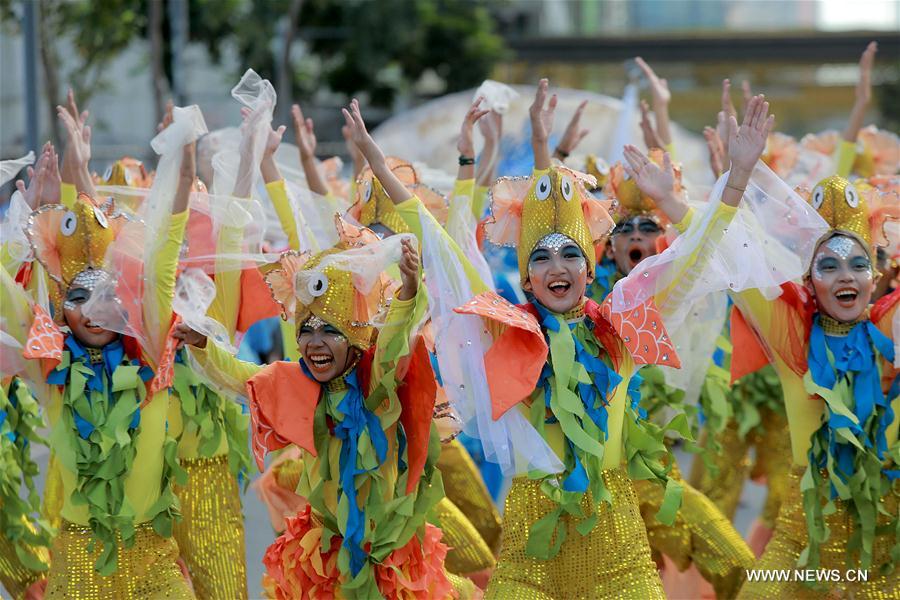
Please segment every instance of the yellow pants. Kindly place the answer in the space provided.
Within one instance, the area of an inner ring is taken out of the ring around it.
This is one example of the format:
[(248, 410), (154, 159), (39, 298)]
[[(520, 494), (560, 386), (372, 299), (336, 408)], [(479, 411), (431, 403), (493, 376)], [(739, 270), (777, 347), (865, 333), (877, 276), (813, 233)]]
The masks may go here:
[[(683, 500), (675, 521), (671, 526), (662, 524), (655, 518), (664, 497), (664, 487), (655, 482), (643, 480), (634, 482), (651, 549), (668, 556), (682, 572), (693, 563), (701, 574), (714, 588), (719, 598), (733, 598), (744, 581), (746, 569), (752, 567), (755, 557), (750, 549), (731, 523), (708, 498), (685, 482)], [(681, 481), (681, 475), (675, 464), (671, 476)]]
[(134, 545), (126, 550), (119, 541), (118, 554), (118, 568), (112, 575), (105, 577), (96, 572), (93, 565), (100, 552), (100, 543), (96, 545), (94, 552), (89, 553), (87, 547), (93, 537), (89, 527), (62, 521), (59, 533), (52, 544), (51, 553), (52, 557), (45, 599), (111, 600), (129, 600), (194, 599), (193, 594), (176, 563), (178, 556), (177, 544), (173, 538), (164, 538), (155, 533), (149, 523), (140, 524), (136, 529)]
[[(592, 531), (584, 537), (575, 530), (575, 522), (564, 515), (561, 527), (567, 527), (567, 536), (558, 555), (547, 561), (526, 556), (525, 551), (529, 530), (532, 524), (553, 510), (555, 504), (541, 492), (539, 482), (523, 478), (515, 479), (506, 501), (503, 524), (500, 556), (484, 598), (503, 600), (565, 600), (607, 598), (637, 598), (648, 600), (665, 598), (657, 570), (652, 560), (645, 527), (640, 515), (632, 483), (623, 469), (612, 469), (603, 472), (604, 482), (612, 497), (612, 505), (601, 504), (598, 521)], [(583, 509), (592, 512), (590, 494), (586, 494)]]
[(495, 565), (495, 559), (490, 549), (476, 528), (454, 503), (445, 497), (436, 506), (433, 511), (439, 522), (443, 535), (442, 541), (450, 547), (445, 562), (445, 568), (451, 573), (463, 576), (490, 568)]
[[(742, 588), (738, 598), (751, 600), (777, 598), (806, 599), (847, 598), (875, 600), (900, 599), (900, 567), (896, 566), (890, 573), (879, 575), (879, 567), (889, 562), (889, 553), (894, 540), (894, 531), (889, 531), (875, 537), (873, 548), (873, 566), (868, 569), (868, 582), (845, 581), (827, 585), (827, 589), (812, 589), (800, 581), (747, 581)], [(760, 571), (794, 570), (807, 540), (807, 531), (799, 481), (806, 467), (795, 467), (789, 477), (787, 491), (777, 519), (773, 537), (753, 569)], [(820, 546), (820, 569), (835, 570), (843, 576), (848, 568), (846, 564), (846, 551), (851, 531), (851, 520), (844, 502), (836, 501), (837, 511), (824, 519), (830, 530), (829, 539)], [(882, 508), (890, 515), (897, 516), (900, 505), (896, 484), (894, 490), (883, 497)], [(879, 513), (877, 524), (882, 528), (888, 523), (889, 517)]]
[(181, 556), (189, 570), (197, 598), (201, 600), (247, 599), (247, 585), (244, 526), (238, 484), (228, 468), (227, 455), (210, 458), (182, 459), (181, 464), (188, 473), (188, 485), (175, 489), (181, 504), (182, 520), (174, 525), (174, 537), (177, 541)]

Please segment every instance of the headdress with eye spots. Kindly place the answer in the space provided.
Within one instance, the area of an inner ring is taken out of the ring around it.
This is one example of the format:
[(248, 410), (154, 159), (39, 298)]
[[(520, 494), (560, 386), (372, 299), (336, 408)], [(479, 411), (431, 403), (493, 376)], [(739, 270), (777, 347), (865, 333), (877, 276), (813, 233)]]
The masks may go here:
[[(71, 207), (60, 205), (46, 205), (37, 209), (29, 216), (26, 232), (35, 257), (43, 266), (52, 280), (58, 284), (57, 296), (64, 295), (83, 272), (105, 270), (107, 250), (126, 221), (126, 217), (115, 210), (114, 203), (108, 201), (101, 203), (81, 192)], [(82, 279), (93, 282), (97, 277), (84, 275)]]
[(589, 277), (593, 275), (596, 254), (595, 245), (602, 243), (611, 230), (613, 223), (608, 211), (608, 202), (598, 200), (585, 189), (596, 186), (596, 180), (591, 176), (563, 167), (554, 166), (545, 172), (539, 172), (528, 178), (499, 178), (491, 188), (491, 214), (485, 228), (488, 239), (495, 244), (516, 247), (522, 283), (528, 278), (528, 259), (539, 242), (549, 235), (556, 233), (566, 236), (579, 246), (587, 259)]
[(884, 192), (862, 180), (851, 182), (842, 177), (835, 175), (819, 182), (808, 196), (809, 203), (829, 225), (832, 231), (850, 235), (859, 239), (864, 247), (874, 256), (874, 247), (883, 247), (888, 243), (883, 230), (886, 219), (900, 219), (900, 201), (895, 191)]
[(382, 242), (372, 231), (352, 225), (339, 217), (335, 219), (340, 241), (335, 247), (314, 255), (292, 251), (284, 253), (274, 269), (268, 272), (265, 278), (273, 297), (282, 306), (282, 315), (285, 320), (293, 319), (298, 334), (301, 327), (310, 320), (314, 323), (331, 325), (340, 331), (353, 346), (366, 350), (374, 343), (380, 315), (397, 286), (382, 270), (391, 262), (388, 249), (399, 249), (400, 243), (399, 236)]

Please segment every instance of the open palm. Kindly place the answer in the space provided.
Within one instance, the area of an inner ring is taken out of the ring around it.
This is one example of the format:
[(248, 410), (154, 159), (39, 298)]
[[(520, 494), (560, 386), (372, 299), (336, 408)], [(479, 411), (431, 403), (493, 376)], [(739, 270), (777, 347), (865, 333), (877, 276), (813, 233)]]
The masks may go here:
[(737, 169), (746, 173), (752, 171), (757, 161), (765, 149), (768, 136), (774, 125), (774, 115), (768, 115), (769, 104), (761, 94), (750, 98), (742, 124), (738, 127), (736, 117), (729, 116), (728, 156), (731, 162), (732, 169)]

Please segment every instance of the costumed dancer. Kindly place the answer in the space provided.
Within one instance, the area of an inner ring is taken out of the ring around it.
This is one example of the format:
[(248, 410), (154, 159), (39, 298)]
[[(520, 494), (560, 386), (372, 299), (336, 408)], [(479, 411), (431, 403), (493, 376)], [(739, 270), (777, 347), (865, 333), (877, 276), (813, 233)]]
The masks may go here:
[(802, 582), (747, 582), (740, 597), (757, 598), (777, 596), (814, 597), (837, 594), (858, 597), (892, 597), (900, 587), (896, 562), (900, 544), (895, 467), (900, 460), (897, 411), (900, 407), (896, 357), (900, 299), (896, 290), (868, 307), (877, 275), (874, 269), (875, 246), (883, 243), (881, 229), (885, 217), (900, 218), (900, 208), (895, 197), (880, 207), (880, 193), (863, 194), (845, 178), (834, 176), (820, 182), (810, 195), (810, 203), (828, 224), (828, 231), (819, 239), (803, 285), (792, 283), (782, 286), (781, 295), (771, 301), (756, 290), (735, 294), (735, 302), (772, 360), (784, 392), (794, 465), (772, 538), (755, 567), (770, 570), (794, 564), (811, 568), (842, 569), (855, 566), (875, 573), (867, 582), (846, 581), (818, 590), (805, 587)]
[[(193, 140), (205, 129), (198, 109), (177, 109), (174, 128), (154, 138), (154, 147), (167, 157), (165, 175), (155, 180), (143, 225), (122, 215), (109, 202), (101, 205), (82, 193), (71, 207), (47, 204), (32, 214), (27, 231), (33, 252), (56, 285), (54, 320), (36, 303), (32, 319), (8, 323), (25, 342), (29, 383), (47, 403), (51, 427), (50, 442), (58, 461), (64, 491), (60, 530), (53, 543), (46, 597), (98, 598), (163, 595), (185, 598), (194, 597), (176, 564), (178, 549), (170, 533), (179, 508), (172, 486), (179, 475), (175, 441), (166, 435), (168, 352), (175, 345), (167, 341), (176, 266), (187, 215), (186, 209), (193, 178)], [(28, 298), (10, 295), (3, 304), (27, 310)]]
[[(181, 335), (196, 346), (192, 353), (207, 370), (226, 374), (229, 381), (246, 381), (253, 420), (253, 451), (261, 468), (264, 454), (293, 444), (301, 448), (303, 465), (296, 492), (309, 502), (304, 511), (286, 520), (286, 530), (265, 553), (267, 587), (276, 598), (318, 597), (332, 592), (349, 598), (398, 597), (414, 591), (433, 597), (448, 597), (454, 591), (442, 564), (447, 551), (439, 529), (427, 523), (426, 516), (443, 494), (439, 473), (434, 467), (438, 441), (431, 422), (436, 384), (424, 346), (414, 333), (425, 312), (424, 297), (417, 293), (419, 282), (418, 257), (411, 237), (400, 235), (380, 242), (373, 233), (337, 219), (339, 246), (313, 256), (289, 251), (266, 277), (274, 296), (296, 323), (301, 362), (277, 362), (264, 367), (241, 362), (186, 327)], [(392, 294), (390, 280), (382, 273), (387, 264), (399, 260), (402, 284), (393, 296), (386, 316), (381, 312)]]

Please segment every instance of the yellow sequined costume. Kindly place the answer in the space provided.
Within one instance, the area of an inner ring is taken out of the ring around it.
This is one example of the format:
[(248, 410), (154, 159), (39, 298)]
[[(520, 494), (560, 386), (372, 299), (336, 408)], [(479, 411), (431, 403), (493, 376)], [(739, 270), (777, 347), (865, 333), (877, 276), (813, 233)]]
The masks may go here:
[(112, 575), (105, 577), (96, 572), (93, 565), (99, 551), (87, 552), (86, 548), (92, 537), (90, 528), (64, 521), (51, 549), (53, 570), (63, 577), (50, 577), (45, 598), (131, 599), (191, 599), (195, 596), (189, 589), (176, 563), (178, 556), (178, 548), (174, 539), (159, 537), (148, 522), (137, 526), (134, 546), (125, 549), (120, 540), (118, 551), (118, 568)]
[[(868, 582), (848, 581), (856, 576), (855, 569), (846, 565), (846, 555), (852, 531), (846, 503), (837, 500), (837, 511), (824, 519), (830, 530), (830, 538), (820, 546), (821, 563), (818, 569), (834, 570), (845, 579), (838, 583), (828, 582), (827, 588), (811, 589), (808, 584), (796, 580), (790, 581), (746, 582), (737, 597), (743, 600), (782, 598), (800, 599), (849, 598), (875, 600), (900, 599), (900, 570), (896, 566), (891, 573), (883, 574), (875, 567), (868, 569)], [(801, 552), (807, 543), (807, 528), (804, 512), (800, 483), (805, 467), (794, 467), (788, 478), (788, 487), (776, 522), (774, 535), (762, 556), (753, 567), (757, 571), (795, 570)], [(889, 531), (875, 537), (873, 551), (873, 565), (889, 564), (894, 532)], [(887, 526), (892, 515), (896, 517), (900, 508), (896, 483), (895, 490), (884, 497), (881, 507), (888, 514), (879, 514), (878, 523), (880, 527)], [(850, 577), (845, 576), (848, 568), (854, 573)]]
[[(612, 504), (601, 503), (597, 525), (584, 537), (575, 530), (575, 521), (563, 516), (567, 533), (559, 554), (550, 562), (529, 557), (525, 551), (530, 527), (553, 510), (553, 503), (540, 491), (540, 482), (521, 478), (514, 479), (505, 507), (503, 525), (503, 544), (498, 562), (485, 595), (486, 599), (509, 600), (529, 600), (619, 598), (661, 599), (665, 596), (648, 548), (647, 533), (640, 516), (632, 483), (622, 468), (603, 471), (603, 480), (612, 497)], [(592, 499), (588, 493), (583, 501), (585, 513), (592, 509)]]
[[(14, 598), (21, 598), (31, 585), (45, 576), (45, 572), (35, 571), (23, 564), (17, 555), (15, 546), (5, 535), (0, 535), (0, 585)], [(49, 563), (49, 555), (45, 547), (35, 547), (26, 550), (32, 554), (32, 559), (47, 564)]]

